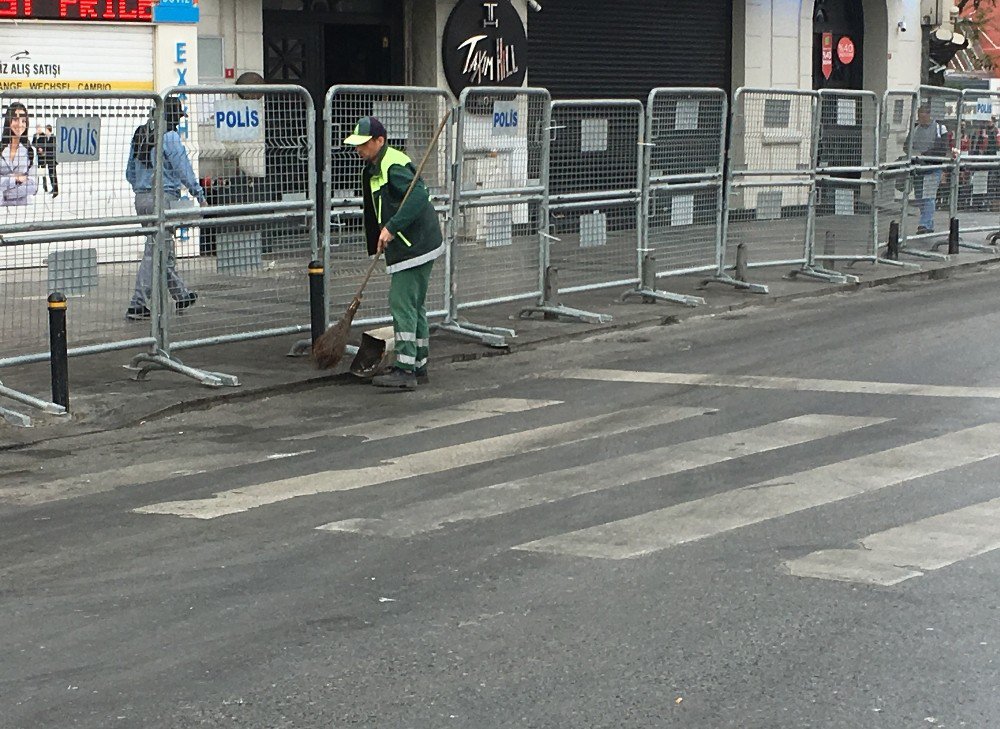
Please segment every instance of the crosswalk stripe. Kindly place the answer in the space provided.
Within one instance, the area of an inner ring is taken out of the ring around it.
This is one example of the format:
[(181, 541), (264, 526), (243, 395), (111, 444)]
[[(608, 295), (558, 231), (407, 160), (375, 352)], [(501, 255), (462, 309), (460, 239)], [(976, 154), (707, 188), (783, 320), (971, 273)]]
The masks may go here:
[(559, 446), (604, 438), (694, 417), (709, 412), (706, 408), (646, 406), (571, 421), (449, 446), (404, 456), (396, 460), (375, 466), (322, 472), (239, 488), (219, 493), (212, 498), (161, 503), (135, 509), (137, 513), (174, 515), (187, 518), (212, 519), (303, 496), (344, 491), (432, 474)]
[(521, 550), (607, 559), (628, 559), (815, 507), (849, 498), (1000, 455), (1000, 424), (993, 423), (817, 468), (625, 519), (530, 542), (514, 547)]
[(347, 519), (317, 527), (322, 530), (397, 537), (406, 537), (438, 529), (447, 524), (465, 520), (488, 518), (526, 508), (724, 462), (738, 458), (803, 443), (884, 422), (885, 418), (870, 418), (829, 415), (805, 415), (760, 426), (542, 474), (465, 492), (452, 496), (421, 503), (374, 518)]
[(976, 387), (921, 385), (915, 384), (833, 380), (737, 375), (728, 376), (704, 374), (670, 373), (600, 369), (569, 369), (551, 375), (557, 377), (610, 382), (721, 387), (856, 394), (874, 394), (937, 397), (1000, 399), (1000, 387)]
[(986, 553), (1000, 548), (1000, 498), (870, 535), (862, 539), (858, 549), (822, 550), (785, 563), (790, 573), (795, 576), (885, 586), (891, 586), (971, 557)]
[(454, 425), (467, 423), (504, 414), (519, 413), (563, 403), (561, 401), (506, 398), (487, 398), (402, 418), (390, 418), (368, 422), (353, 426), (332, 428), (281, 438), (282, 441), (294, 441), (309, 440), (322, 437), (349, 436), (363, 436), (370, 442)]
[(117, 488), (213, 471), (291, 458), (315, 452), (311, 449), (292, 453), (219, 453), (207, 450), (203, 454), (195, 451), (181, 458), (172, 458), (120, 466), (112, 469), (52, 480), (45, 483), (34, 481), (21, 486), (0, 487), (0, 502), (24, 506), (35, 506), (56, 501), (107, 492)]

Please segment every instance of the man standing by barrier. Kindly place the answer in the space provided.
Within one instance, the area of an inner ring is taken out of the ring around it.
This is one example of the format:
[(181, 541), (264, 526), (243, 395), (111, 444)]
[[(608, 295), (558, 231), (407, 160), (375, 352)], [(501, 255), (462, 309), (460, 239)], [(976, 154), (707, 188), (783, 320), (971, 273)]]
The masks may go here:
[(362, 174), (365, 228), (369, 255), (385, 252), (386, 270), (391, 276), (389, 302), (394, 328), (396, 363), (390, 372), (373, 378), (374, 386), (409, 390), (428, 381), (426, 369), (429, 351), (429, 328), (426, 315), (425, 302), (434, 260), (445, 252), (439, 221), (424, 181), (418, 178), (408, 197), (403, 200), (417, 172), (408, 156), (386, 143), (387, 133), (382, 123), (374, 116), (360, 119), (352, 134), (344, 140), (344, 144), (355, 147), (359, 155), (366, 163)]
[[(930, 158), (922, 161), (927, 164), (941, 164), (940, 159), (950, 157), (950, 147), (947, 128), (942, 124), (932, 120), (929, 106), (925, 105), (918, 109), (917, 124), (913, 130), (911, 142), (913, 158), (919, 166), (921, 157)], [(917, 234), (934, 233), (934, 217), (936, 210), (936, 198), (942, 178), (942, 169), (934, 169), (924, 172), (918, 171), (914, 178), (914, 202), (920, 213)]]

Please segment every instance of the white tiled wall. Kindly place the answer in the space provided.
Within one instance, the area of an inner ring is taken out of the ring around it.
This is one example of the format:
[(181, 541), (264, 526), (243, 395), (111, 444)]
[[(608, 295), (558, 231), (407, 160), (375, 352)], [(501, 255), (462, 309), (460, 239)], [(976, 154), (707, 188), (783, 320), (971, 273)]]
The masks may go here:
[[(810, 89), (812, 85), (812, 24), (813, 0), (735, 0), (745, 2), (745, 7), (734, 13), (734, 61), (733, 78), (734, 86), (798, 89)], [(887, 88), (913, 88), (919, 84), (921, 51), (920, 44), (920, 13), (919, 0), (865, 0), (866, 29), (865, 38), (866, 54), (872, 51), (884, 53), (885, 64), (877, 74), (868, 72), (871, 67), (866, 65), (866, 87), (880, 93)], [(905, 33), (898, 32), (897, 23), (901, 19), (906, 21), (909, 30)], [(868, 59), (878, 69), (881, 57)]]
[(200, 11), (199, 34), (205, 36), (220, 36), (224, 38), (224, 67), (234, 68), (236, 77), (248, 70), (263, 74), (262, 9), (260, 0), (200, 0)]

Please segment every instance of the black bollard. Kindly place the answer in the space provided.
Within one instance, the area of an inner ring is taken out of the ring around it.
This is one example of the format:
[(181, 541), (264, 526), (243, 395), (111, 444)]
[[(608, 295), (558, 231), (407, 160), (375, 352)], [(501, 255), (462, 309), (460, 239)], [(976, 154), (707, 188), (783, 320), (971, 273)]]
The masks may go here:
[(325, 283), (324, 266), (321, 261), (310, 261), (308, 268), (311, 324), (311, 339), (313, 346), (326, 329)]
[(960, 241), (959, 218), (951, 218), (950, 223), (948, 245), (948, 251), (949, 255), (955, 255), (960, 252), (959, 241)]
[(69, 410), (68, 358), (67, 347), (66, 314), (67, 300), (63, 293), (55, 292), (48, 296), (49, 327), (50, 339), (50, 358), (52, 393), (52, 402)]
[(896, 221), (891, 221), (889, 229), (889, 234), (887, 250), (887, 260), (899, 261), (899, 250), (900, 246), (899, 233), (899, 223)]

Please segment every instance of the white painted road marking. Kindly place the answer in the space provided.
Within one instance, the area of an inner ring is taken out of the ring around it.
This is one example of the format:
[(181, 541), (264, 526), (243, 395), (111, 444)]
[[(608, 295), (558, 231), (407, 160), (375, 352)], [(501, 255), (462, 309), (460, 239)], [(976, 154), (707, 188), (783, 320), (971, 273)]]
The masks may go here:
[(890, 586), (978, 555), (1000, 548), (1000, 498), (870, 535), (860, 540), (860, 548), (823, 550), (786, 563), (791, 574), (796, 576), (883, 586)]
[(563, 403), (558, 400), (543, 400), (496, 398), (487, 398), (419, 414), (410, 417), (381, 419), (353, 426), (332, 428), (281, 438), (282, 441), (299, 441), (325, 437), (352, 436), (363, 436), (369, 441), (374, 441), (495, 417), (502, 414), (526, 412)]
[(303, 496), (344, 491), (432, 474), (565, 445), (604, 438), (694, 417), (708, 412), (705, 408), (646, 406), (440, 448), (404, 456), (396, 460), (369, 467), (329, 471), (248, 486), (219, 493), (212, 498), (161, 503), (135, 509), (137, 513), (174, 515), (189, 518), (212, 519)]
[(628, 559), (815, 507), (871, 492), (1000, 455), (1000, 423), (976, 427), (869, 455), (859, 457), (625, 519), (538, 540), (514, 547), (521, 550), (607, 559)]
[(753, 376), (647, 372), (600, 369), (572, 369), (551, 374), (552, 377), (613, 382), (671, 385), (685, 385), (776, 390), (861, 394), (900, 395), (909, 396), (1000, 399), (1000, 387), (978, 387), (946, 386), (893, 383)]
[(207, 451), (203, 453), (198, 451), (199, 446), (192, 446), (192, 453), (184, 457), (122, 465), (112, 469), (57, 479), (45, 483), (31, 482), (21, 486), (0, 487), (0, 503), (9, 503), (21, 506), (33, 506), (61, 500), (107, 492), (118, 488), (203, 473), (210, 469), (214, 471), (300, 456), (315, 452), (307, 449), (297, 453), (264, 455), (260, 454), (236, 453), (229, 454)]
[(884, 422), (885, 418), (869, 418), (828, 415), (806, 415), (760, 426), (542, 474), (465, 492), (448, 497), (419, 503), (372, 519), (361, 518), (338, 521), (317, 528), (323, 530), (398, 537), (407, 537), (441, 528), (445, 524), (466, 520), (488, 518), (535, 506), (728, 461), (733, 459), (799, 444)]

